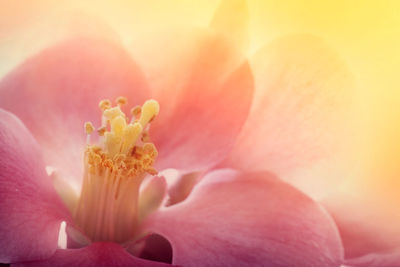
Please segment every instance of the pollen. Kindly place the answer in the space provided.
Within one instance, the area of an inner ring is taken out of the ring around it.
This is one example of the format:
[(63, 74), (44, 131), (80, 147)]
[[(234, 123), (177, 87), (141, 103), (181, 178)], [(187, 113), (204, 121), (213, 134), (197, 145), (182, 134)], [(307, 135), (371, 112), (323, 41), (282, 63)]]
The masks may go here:
[[(155, 175), (159, 172), (153, 166), (158, 155), (158, 151), (153, 143), (149, 142), (149, 126), (159, 112), (159, 103), (154, 100), (148, 100), (141, 106), (134, 107), (130, 118), (121, 110), (121, 106), (127, 103), (127, 99), (121, 96), (115, 101), (117, 106), (112, 106), (109, 100), (100, 101), (99, 106), (102, 111), (102, 125), (96, 130), (99, 136), (97, 144), (90, 144), (90, 137), (95, 129), (92, 123), (88, 122), (83, 126), (89, 139), (84, 154), (84, 180), (81, 193), (81, 198), (75, 216), (77, 223), (81, 225), (92, 240), (99, 241), (103, 240), (120, 241), (127, 238), (126, 234), (135, 222), (134, 211), (129, 211), (126, 218), (117, 210), (126, 208), (126, 204), (122, 203), (138, 194), (139, 186), (146, 175)], [(112, 217), (120, 214), (118, 218)]]

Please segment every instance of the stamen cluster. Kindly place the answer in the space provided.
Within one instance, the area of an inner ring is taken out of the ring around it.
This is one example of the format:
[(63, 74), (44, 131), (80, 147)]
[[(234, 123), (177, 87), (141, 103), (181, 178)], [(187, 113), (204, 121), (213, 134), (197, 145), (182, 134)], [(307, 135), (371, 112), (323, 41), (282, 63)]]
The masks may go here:
[(153, 166), (158, 154), (156, 147), (150, 141), (148, 133), (149, 124), (159, 112), (159, 104), (154, 100), (148, 100), (141, 106), (134, 107), (131, 111), (132, 116), (130, 123), (121, 108), (127, 102), (126, 98), (120, 97), (115, 101), (117, 105), (112, 107), (110, 100), (103, 100), (98, 104), (102, 112), (102, 125), (97, 130), (99, 140), (96, 145), (91, 143), (91, 136), (95, 129), (91, 122), (86, 122), (84, 127), (87, 134), (87, 144), (84, 154), (84, 172), (83, 183), (79, 203), (75, 213), (75, 219), (77, 223), (92, 241), (107, 241), (122, 242), (131, 238), (135, 235), (139, 223), (138, 214), (138, 199), (140, 185), (147, 174), (154, 175), (158, 174)]
[[(85, 158), (89, 167), (89, 172), (93, 174), (96, 170), (103, 173), (107, 167), (111, 172), (119, 172), (126, 177), (138, 176), (144, 173), (148, 173), (155, 176), (157, 173), (153, 166), (158, 153), (153, 143), (149, 143), (149, 136), (146, 128), (158, 113), (159, 109), (158, 103), (153, 100), (146, 101), (142, 107), (138, 106), (131, 109), (132, 116), (131, 123), (127, 124), (127, 118), (120, 108), (124, 104), (126, 104), (126, 98), (120, 97), (116, 101), (118, 106), (112, 108), (110, 100), (103, 100), (99, 103), (99, 107), (103, 110), (102, 125), (97, 131), (103, 142), (102, 146), (88, 144), (85, 153)], [(92, 133), (95, 127), (90, 123), (85, 123), (85, 130), (89, 137)]]

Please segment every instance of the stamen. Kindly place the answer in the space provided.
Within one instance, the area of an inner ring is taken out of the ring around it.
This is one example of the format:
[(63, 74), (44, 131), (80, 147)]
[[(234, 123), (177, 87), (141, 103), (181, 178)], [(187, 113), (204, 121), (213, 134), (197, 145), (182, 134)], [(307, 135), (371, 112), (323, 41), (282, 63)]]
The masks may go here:
[(111, 125), (111, 131), (117, 136), (122, 136), (126, 127), (126, 120), (125, 118), (121, 116), (118, 116), (113, 119), (112, 118)]
[(128, 98), (124, 97), (121, 96), (116, 99), (116, 103), (119, 107), (120, 106), (127, 104), (127, 99)]
[(87, 144), (91, 143), (90, 142), (90, 136), (94, 129), (94, 128), (91, 122), (86, 122), (84, 125), (85, 131), (87, 135)]
[(106, 119), (110, 121), (115, 118), (119, 116), (125, 117), (125, 114), (121, 111), (120, 107), (115, 107), (107, 109), (103, 112), (103, 115)]
[(107, 99), (103, 100), (102, 99), (99, 103), (99, 108), (103, 111), (111, 107), (111, 101)]
[(86, 133), (90, 135), (93, 131), (94, 129), (94, 128), (91, 122), (86, 122), (84, 126), (85, 130)]
[[(135, 226), (138, 222), (137, 215), (137, 204), (140, 184), (147, 174), (154, 175), (158, 173), (153, 166), (158, 154), (156, 147), (149, 140), (148, 132), (144, 130), (159, 112), (159, 104), (154, 100), (146, 101), (142, 107), (138, 106), (132, 109), (132, 115), (138, 120), (128, 124), (126, 116), (121, 110), (120, 106), (127, 103), (127, 98), (119, 97), (116, 101), (118, 106), (112, 107), (109, 100), (103, 100), (98, 104), (102, 111), (102, 126), (96, 130), (101, 137), (99, 145), (90, 145), (89, 141), (85, 153), (85, 168), (84, 179), (79, 204), (75, 216), (76, 221), (94, 241), (115, 241), (120, 242), (130, 238), (134, 234)], [(85, 130), (89, 137), (93, 132), (95, 127), (90, 123), (85, 123)]]
[(142, 132), (142, 126), (138, 123), (133, 123), (135, 124), (130, 124), (125, 128), (124, 135), (124, 141), (125, 139), (121, 152), (126, 153), (128, 153), (131, 148), (133, 147), (137, 140), (139, 136)]
[(134, 122), (135, 120), (139, 119), (139, 118), (141, 114), (142, 109), (141, 106), (135, 106), (137, 107), (132, 108), (130, 112), (131, 112), (132, 118), (131, 122)]
[(148, 131), (143, 131), (142, 136), (141, 138), (142, 142), (150, 142), (150, 139)]
[(159, 112), (159, 105), (157, 101), (153, 100), (147, 100), (142, 107), (142, 110), (141, 115), (139, 121), (143, 128), (145, 128), (147, 124), (153, 120), (155, 116), (157, 116)]
[(104, 126), (97, 129), (97, 131), (99, 136), (104, 136), (104, 135), (106, 131), (106, 127)]

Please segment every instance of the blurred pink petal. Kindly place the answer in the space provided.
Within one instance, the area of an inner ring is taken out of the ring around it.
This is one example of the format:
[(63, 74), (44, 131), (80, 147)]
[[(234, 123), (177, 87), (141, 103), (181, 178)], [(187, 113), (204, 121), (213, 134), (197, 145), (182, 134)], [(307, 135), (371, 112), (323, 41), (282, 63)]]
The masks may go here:
[(50, 256), (56, 250), (60, 224), (62, 220), (70, 221), (69, 213), (52, 186), (51, 180), (46, 173), (38, 145), (20, 120), (10, 113), (0, 109), (0, 226), (0, 262), (12, 262), (24, 260), (34, 260)]
[(8, 75), (4, 79), (0, 84), (0, 106), (16, 114), (27, 126), (44, 150), (46, 164), (56, 167), (61, 172), (63, 177), (80, 179), (82, 174), (82, 149), (85, 144), (85, 136), (82, 124), (86, 121), (97, 122), (100, 126), (98, 102), (102, 99), (122, 95), (128, 97), (132, 104), (141, 104), (149, 95), (146, 83), (139, 68), (124, 49), (118, 44), (106, 40), (94, 39), (72, 39), (49, 48), (29, 59)]
[(338, 176), (334, 172), (340, 168), (338, 160), (338, 151), (344, 143), (345, 139), (343, 133), (346, 128), (351, 97), (353, 92), (351, 75), (336, 53), (329, 48), (322, 40), (316, 37), (305, 35), (292, 35), (277, 40), (261, 49), (252, 57), (251, 64), (254, 71), (256, 91), (250, 115), (236, 143), (235, 149), (227, 161), (229, 165), (246, 170), (266, 170), (274, 172), (284, 179), (293, 183), (308, 193), (318, 193), (315, 189), (327, 188), (331, 178), (337, 183)]
[(338, 227), (345, 250), (345, 254), (346, 258), (356, 258), (377, 252), (387, 251), (400, 246), (400, 231), (398, 225), (399, 219), (398, 208), (390, 203), (397, 203), (384, 198), (375, 187), (375, 196), (368, 194), (364, 195), (366, 190), (360, 183), (357, 189), (355, 188), (347, 194), (336, 194), (327, 199), (323, 199), (323, 204), (333, 217)]
[(174, 168), (189, 171), (198, 170), (212, 166), (225, 157), (232, 146), (244, 122), (250, 107), (253, 90), (253, 81), (251, 71), (248, 64), (244, 63), (231, 73), (226, 71), (232, 67), (228, 63), (230, 56), (230, 47), (220, 39), (216, 37), (201, 41), (199, 49), (191, 54), (195, 56), (193, 65), (185, 67), (189, 73), (181, 76), (182, 89), (179, 95), (174, 95), (174, 90), (165, 87), (167, 94), (157, 99), (162, 109), (164, 103), (175, 101), (175, 107), (169, 112), (161, 113), (152, 126), (151, 136), (160, 153), (157, 165), (159, 169), (168, 168)]
[(29, 262), (17, 264), (13, 264), (12, 266), (19, 267), (27, 266), (28, 267), (54, 267), (52, 266), (63, 267), (77, 266), (84, 267), (108, 267), (113, 266), (126, 267), (130, 266), (145, 267), (152, 267), (171, 266), (171, 265), (158, 262), (150, 261), (134, 257), (124, 250), (120, 245), (113, 243), (94, 243), (87, 247), (79, 249), (73, 249), (57, 250), (55, 254), (50, 258), (46, 260), (34, 262)]
[(207, 175), (194, 190), (187, 200), (157, 213), (148, 222), (148, 227), (158, 233), (163, 235), (171, 242), (173, 250), (173, 263), (186, 266), (323, 266), (339, 266), (343, 258), (343, 252), (338, 232), (331, 218), (314, 202), (299, 191), (268, 173), (246, 173), (242, 174), (229, 170), (220, 170)]
[(348, 265), (354, 267), (398, 267), (400, 262), (400, 252), (399, 248), (394, 250), (388, 251), (379, 251), (375, 253), (365, 255), (357, 258), (346, 260), (346, 265)]
[[(208, 168), (223, 159), (231, 148), (247, 116), (253, 96), (253, 80), (252, 73), (241, 49), (247, 38), (247, 23), (248, 17), (245, 1), (224, 1), (214, 16), (210, 29), (206, 30), (194, 29), (163, 32), (145, 36), (132, 45), (132, 52), (141, 64), (149, 78), (149, 83), (162, 111), (152, 127), (151, 135), (160, 153), (157, 165), (159, 169), (174, 168), (189, 172)], [(232, 10), (236, 11), (234, 17), (227, 16)]]

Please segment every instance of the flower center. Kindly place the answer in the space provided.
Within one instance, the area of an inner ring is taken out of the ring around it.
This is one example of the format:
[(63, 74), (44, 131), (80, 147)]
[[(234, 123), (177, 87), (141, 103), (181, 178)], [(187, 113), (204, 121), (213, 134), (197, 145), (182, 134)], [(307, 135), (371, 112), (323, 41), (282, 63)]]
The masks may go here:
[(131, 109), (132, 117), (129, 123), (127, 117), (120, 108), (127, 102), (126, 98), (120, 97), (116, 99), (117, 105), (113, 108), (109, 100), (103, 100), (98, 104), (102, 111), (102, 125), (97, 131), (99, 136), (98, 144), (91, 144), (91, 138), (94, 128), (91, 122), (85, 123), (85, 130), (87, 134), (87, 144), (84, 154), (84, 173), (82, 189), (75, 215), (76, 222), (92, 241), (106, 241), (123, 242), (133, 237), (136, 233), (138, 226), (138, 198), (140, 185), (147, 174), (153, 175), (158, 174), (153, 165), (158, 153), (154, 144), (150, 143), (148, 133), (149, 124), (159, 112), (159, 103), (154, 100), (148, 100), (143, 105)]

